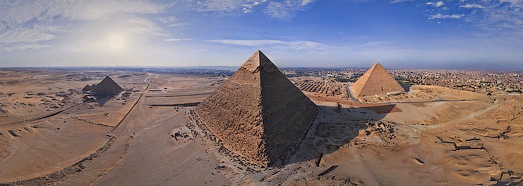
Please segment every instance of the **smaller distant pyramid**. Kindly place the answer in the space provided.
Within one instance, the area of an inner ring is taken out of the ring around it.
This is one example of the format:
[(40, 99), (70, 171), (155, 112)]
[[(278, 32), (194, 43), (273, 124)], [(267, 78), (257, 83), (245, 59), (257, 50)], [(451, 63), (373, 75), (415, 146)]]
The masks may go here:
[(351, 89), (353, 96), (358, 97), (370, 96), (379, 95), (384, 95), (390, 92), (405, 92), (404, 88), (391, 76), (380, 63), (376, 63), (362, 76), (353, 84), (351, 85)]
[(84, 91), (91, 91), (92, 89), (92, 87), (88, 84), (81, 90)]
[(97, 94), (103, 94), (110, 95), (117, 94), (123, 91), (123, 88), (122, 88), (108, 76), (106, 76), (100, 83), (95, 86), (92, 86), (92, 92), (96, 93)]

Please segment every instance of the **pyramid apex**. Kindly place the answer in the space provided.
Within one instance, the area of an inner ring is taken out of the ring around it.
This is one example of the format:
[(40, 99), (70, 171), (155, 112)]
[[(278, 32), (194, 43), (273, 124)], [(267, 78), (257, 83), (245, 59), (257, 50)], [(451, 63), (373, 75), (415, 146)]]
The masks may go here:
[(261, 69), (268, 73), (271, 73), (279, 70), (278, 69), (268, 58), (268, 57), (259, 50), (256, 50), (251, 56), (251, 57), (244, 62), (241, 66), (241, 68), (247, 69), (249, 71), (253, 73), (257, 72)]
[(105, 76), (103, 80), (101, 81), (108, 80), (115, 81), (109, 76)]
[(373, 66), (382, 66), (383, 67), (380, 62), (376, 62)]
[(369, 70), (370, 71), (374, 71), (376, 69), (381, 69), (385, 70), (385, 69), (381, 64), (380, 62), (376, 62)]

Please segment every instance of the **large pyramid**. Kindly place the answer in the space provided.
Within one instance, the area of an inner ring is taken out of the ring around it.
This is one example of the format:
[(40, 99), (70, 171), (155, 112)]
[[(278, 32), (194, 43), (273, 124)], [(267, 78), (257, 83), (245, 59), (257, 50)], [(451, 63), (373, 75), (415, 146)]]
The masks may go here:
[(97, 94), (103, 94), (110, 95), (117, 94), (123, 91), (123, 89), (115, 82), (108, 76), (106, 76), (100, 83), (95, 86), (92, 86), (92, 92), (93, 92)]
[(362, 76), (353, 84), (351, 86), (353, 96), (360, 97), (366, 96), (383, 95), (387, 94), (389, 92), (403, 92), (405, 91), (403, 87), (388, 73), (380, 63), (376, 63)]
[(204, 124), (222, 143), (225, 147), (253, 163), (263, 166), (267, 166), (279, 159), (304, 137), (317, 113), (318, 107), (311, 101), (291, 82), (278, 69), (261, 51), (256, 51), (227, 81), (194, 109)]

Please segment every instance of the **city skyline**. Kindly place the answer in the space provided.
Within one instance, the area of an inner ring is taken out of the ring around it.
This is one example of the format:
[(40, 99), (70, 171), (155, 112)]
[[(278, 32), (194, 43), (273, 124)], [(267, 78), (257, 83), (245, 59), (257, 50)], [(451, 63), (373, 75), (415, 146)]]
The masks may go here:
[(172, 2), (160, 1), (0, 1), (0, 67), (93, 66), (236, 66), (254, 51), (259, 49), (267, 53), (279, 67), (368, 67), (378, 61), (389, 69), (422, 68), (523, 70), (520, 60), (523, 56), (520, 51), (523, 47), (523, 11), (523, 1), (515, 0), (485, 1), (416, 1), (394, 0), (389, 1), (371, 0), (287, 0), (281, 1), (241, 0), (212, 1), (208, 0), (186, 0)]

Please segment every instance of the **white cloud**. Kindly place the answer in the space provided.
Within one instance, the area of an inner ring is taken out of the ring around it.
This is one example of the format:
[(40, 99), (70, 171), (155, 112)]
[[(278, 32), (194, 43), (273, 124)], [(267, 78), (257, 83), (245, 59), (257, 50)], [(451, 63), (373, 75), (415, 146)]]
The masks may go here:
[(6, 29), (0, 32), (0, 50), (9, 51), (27, 49), (32, 49), (47, 48), (51, 46), (39, 44), (39, 42), (51, 40), (57, 37), (51, 34), (45, 33), (45, 30), (36, 29), (18, 28), (11, 29)]
[(11, 44), (0, 44), (0, 50), (6, 51), (10, 52), (16, 50), (34, 49), (37, 49), (48, 48), (52, 46), (47, 45), (43, 45), (35, 43), (15, 43)]
[(436, 7), (440, 7), (444, 5), (445, 3), (442, 1), (439, 1), (435, 2), (428, 2), (425, 4)]
[(510, 0), (488, 1), (480, 0), (478, 1), (467, 1), (468, 3), (459, 5), (460, 8), (473, 9), (471, 14), (465, 15), (465, 20), (470, 23), (475, 25), (484, 30), (483, 35), (497, 36), (501, 36), (505, 38), (511, 38), (509, 40), (520, 42), (523, 38), (523, 0)]
[(386, 41), (374, 41), (376, 42), (372, 42), (361, 44), (360, 47), (373, 47), (382, 46), (390, 42)]
[(293, 15), (290, 9), (285, 3), (279, 2), (270, 2), (265, 12), (271, 17), (273, 18), (282, 19), (288, 19), (292, 17), (293, 17)]
[(247, 0), (247, 3), (243, 4), (242, 7), (243, 13), (250, 13), (254, 11), (254, 7), (266, 2), (268, 1), (266, 0)]
[(148, 19), (136, 17), (134, 17), (126, 21), (127, 24), (128, 22), (131, 26), (132, 24), (132, 29), (128, 31), (140, 34), (150, 35), (154, 36), (167, 37), (169, 36), (169, 34), (161, 28), (154, 22)]
[(325, 48), (328, 47), (327, 45), (320, 43), (312, 41), (294, 41), (272, 40), (208, 40), (211, 42), (223, 44), (228, 45), (247, 46), (252, 47), (270, 47), (274, 49), (285, 50), (290, 50), (288, 49), (297, 50), (304, 50), (311, 49), (320, 50)]
[(0, 33), (0, 43), (1, 49), (7, 51), (28, 49), (45, 48), (50, 46), (42, 43), (57, 38), (56, 33), (65, 31), (70, 32), (74, 30), (68, 27), (78, 23), (82, 23), (108, 20), (114, 17), (121, 19), (126, 16), (129, 20), (124, 21), (135, 28), (134, 32), (156, 36), (166, 37), (167, 35), (155, 22), (140, 16), (148, 14), (158, 14), (163, 12), (167, 5), (162, 5), (143, 0), (93, 0), (89, 1), (77, 0), (64, 1), (58, 0), (35, 0), (31, 1), (0, 1)]
[(296, 11), (302, 10), (307, 6), (314, 2), (316, 0), (288, 0), (278, 1), (256, 0), (193, 0), (188, 0), (188, 2), (192, 2), (196, 10), (205, 12), (224, 13), (227, 15), (231, 13), (238, 12), (240, 11), (245, 14), (254, 12), (256, 8), (261, 6), (265, 4), (264, 12), (272, 18), (279, 19), (289, 19), (293, 17)]
[(173, 23), (178, 22), (179, 22), (178, 18), (174, 16), (169, 16), (165, 17), (161, 17), (156, 19), (165, 24)]
[(20, 43), (24, 43), (35, 42), (51, 40), (51, 39), (55, 38), (55, 36), (50, 34), (44, 33), (39, 32), (39, 30), (24, 29), (20, 28), (14, 28), (16, 29), (11, 29), (4, 32), (0, 34), (0, 40), (3, 44)]
[(477, 8), (481, 9), (486, 7), (485, 6), (478, 4), (467, 4), (463, 5), (460, 5), (461, 8)]
[(301, 0), (301, 5), (304, 6), (305, 6), (309, 4), (313, 3), (314, 0)]
[(228, 12), (236, 10), (243, 6), (243, 0), (204, 0), (202, 1), (196, 1), (196, 7), (198, 11), (221, 11)]
[(394, 4), (397, 3), (409, 2), (413, 2), (413, 0), (392, 0), (390, 3)]
[(123, 1), (111, 0), (104, 1), (100, 0), (85, 1), (79, 0), (64, 1), (54, 0), (40, 1), (21, 1), (3, 2), (0, 7), (0, 20), (5, 21), (11, 21), (14, 23), (24, 23), (34, 19), (39, 20), (54, 20), (59, 19), (86, 20), (96, 20), (103, 19), (111, 15), (126, 13), (149, 14), (159, 13), (166, 7), (162, 5), (158, 5), (147, 1), (142, 1), (138, 0), (134, 1), (126, 0)]
[(168, 38), (170, 39), (166, 39), (164, 40), (170, 42), (185, 41), (189, 41), (193, 39), (191, 38)]
[(177, 17), (173, 16), (167, 16), (165, 17), (160, 17), (155, 19), (164, 25), (165, 25), (169, 27), (181, 27), (187, 24), (181, 22)]
[(309, 4), (313, 3), (313, 0), (286, 0), (283, 2), (270, 2), (265, 11), (265, 13), (269, 15), (270, 17), (278, 19), (289, 19), (293, 17), (297, 11), (305, 9)]
[[(445, 1), (448, 3), (443, 3), (443, 1), (430, 1), (425, 3), (429, 8), (424, 11), (430, 20), (456, 19), (460, 19), (482, 30), (480, 35), (487, 35), (493, 37), (502, 38), (506, 41), (520, 42), (523, 41), (523, 0), (459, 0), (458, 2), (452, 1)], [(439, 20), (438, 23), (442, 23)]]
[(230, 13), (241, 10), (244, 13), (249, 13), (253, 12), (255, 7), (265, 3), (268, 1), (266, 0), (188, 0), (188, 2), (192, 3), (197, 11), (210, 12), (215, 12)]
[(431, 19), (458, 19), (463, 17), (465, 15), (463, 14), (458, 14), (444, 15), (440, 13), (432, 15), (428, 18)]
[(511, 7), (516, 7), (520, 8), (523, 7), (523, 0), (500, 0), (500, 3), (509, 3)]

